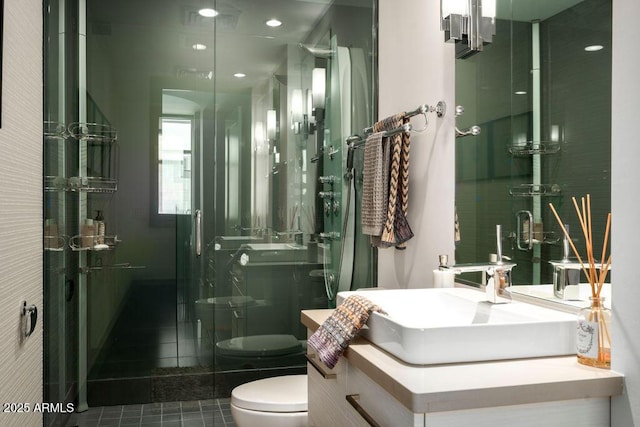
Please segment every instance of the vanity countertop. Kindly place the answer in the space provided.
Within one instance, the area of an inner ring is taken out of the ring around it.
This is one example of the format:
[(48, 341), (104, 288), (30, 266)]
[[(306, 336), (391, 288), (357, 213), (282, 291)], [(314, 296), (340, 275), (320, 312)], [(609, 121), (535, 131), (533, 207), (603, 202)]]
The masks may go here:
[[(447, 364), (424, 366), (406, 364), (358, 336), (351, 344), (344, 354), (351, 364), (363, 372), (414, 413), (426, 413), (577, 399), (620, 395), (623, 390), (623, 375), (614, 371), (585, 366), (578, 363), (575, 356), (552, 357), (488, 362)], [(304, 310), (300, 314), (302, 322), (310, 331), (315, 331), (333, 311), (332, 309)]]

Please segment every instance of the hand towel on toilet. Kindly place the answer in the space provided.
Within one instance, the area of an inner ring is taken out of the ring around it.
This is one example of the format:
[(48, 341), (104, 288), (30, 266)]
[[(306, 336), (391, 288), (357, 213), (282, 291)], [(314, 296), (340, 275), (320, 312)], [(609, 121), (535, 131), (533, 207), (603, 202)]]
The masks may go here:
[(309, 338), (308, 343), (317, 353), (320, 359), (327, 367), (331, 368), (335, 367), (340, 356), (348, 346), (357, 333), (365, 324), (373, 311), (386, 314), (381, 308), (364, 297), (357, 295), (351, 295), (340, 305), (336, 309), (323, 323), (313, 335)]

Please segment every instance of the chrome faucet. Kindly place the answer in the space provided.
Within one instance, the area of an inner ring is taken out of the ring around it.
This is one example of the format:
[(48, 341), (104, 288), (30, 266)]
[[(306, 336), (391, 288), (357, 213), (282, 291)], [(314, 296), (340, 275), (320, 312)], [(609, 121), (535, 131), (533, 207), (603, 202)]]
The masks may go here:
[[(554, 295), (558, 298), (567, 300), (574, 299), (579, 299), (579, 289), (581, 265), (577, 262), (573, 262), (569, 260), (570, 249), (569, 248), (569, 241), (566, 235), (563, 236), (563, 258), (559, 261), (548, 261), (553, 267), (553, 275)], [(564, 224), (565, 230), (569, 231), (569, 224)]]
[(441, 265), (439, 268), (443, 270), (448, 269), (456, 274), (461, 274), (475, 272), (482, 272), (482, 280), (485, 290), (487, 301), (493, 303), (503, 303), (512, 301), (510, 287), (512, 285), (511, 276), (511, 269), (517, 265), (515, 263), (505, 262), (502, 255), (501, 225), (496, 225), (497, 253), (492, 255), (491, 259), (486, 263), (479, 263), (459, 264), (449, 267)]

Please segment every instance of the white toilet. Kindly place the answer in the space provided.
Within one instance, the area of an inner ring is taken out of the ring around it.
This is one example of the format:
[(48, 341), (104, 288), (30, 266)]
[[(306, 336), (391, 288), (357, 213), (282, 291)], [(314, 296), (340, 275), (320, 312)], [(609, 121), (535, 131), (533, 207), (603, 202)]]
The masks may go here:
[(294, 335), (282, 334), (266, 334), (237, 337), (217, 342), (215, 348), (215, 354), (216, 364), (224, 369), (263, 368), (294, 365), (303, 361), (306, 350), (306, 341), (298, 340)]
[(238, 427), (307, 427), (308, 423), (307, 388), (307, 375), (288, 375), (286, 376), (274, 377), (254, 381), (238, 386), (232, 390), (231, 401), (231, 411), (234, 421)]

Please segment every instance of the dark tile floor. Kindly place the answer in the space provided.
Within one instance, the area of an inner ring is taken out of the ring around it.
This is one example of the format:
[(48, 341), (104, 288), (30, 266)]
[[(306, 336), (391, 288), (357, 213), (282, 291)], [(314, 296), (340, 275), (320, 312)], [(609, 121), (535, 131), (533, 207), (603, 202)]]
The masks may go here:
[(68, 427), (131, 427), (135, 426), (144, 427), (222, 427), (236, 427), (231, 416), (229, 399), (212, 399), (210, 400), (156, 403), (149, 404), (94, 407), (85, 412), (74, 414), (67, 424)]
[(133, 282), (123, 308), (105, 344), (100, 350), (89, 374), (88, 401), (91, 406), (104, 406), (122, 404), (205, 399), (216, 397), (212, 391), (202, 390), (192, 394), (182, 393), (156, 395), (159, 390), (175, 390), (179, 384), (164, 384), (161, 380), (185, 376), (183, 382), (185, 391), (192, 387), (194, 381), (213, 389), (213, 380), (193, 374), (213, 373), (213, 344), (199, 335), (194, 313), (188, 313), (194, 308), (185, 303), (188, 297), (182, 294), (174, 281)]
[[(134, 283), (120, 316), (90, 373), (90, 378), (94, 380), (153, 375), (155, 369), (180, 367), (213, 366), (213, 348), (197, 338), (197, 324), (194, 318), (186, 313), (185, 304), (177, 293), (174, 281), (155, 283)], [(149, 297), (153, 296), (153, 303), (149, 303)]]

